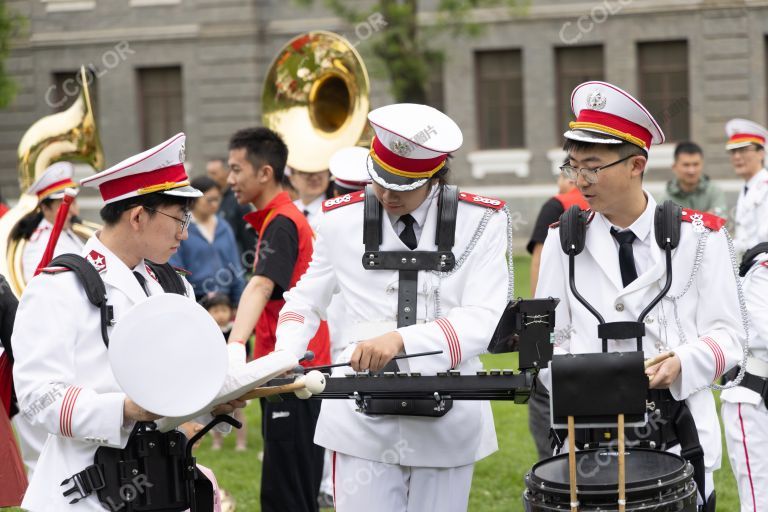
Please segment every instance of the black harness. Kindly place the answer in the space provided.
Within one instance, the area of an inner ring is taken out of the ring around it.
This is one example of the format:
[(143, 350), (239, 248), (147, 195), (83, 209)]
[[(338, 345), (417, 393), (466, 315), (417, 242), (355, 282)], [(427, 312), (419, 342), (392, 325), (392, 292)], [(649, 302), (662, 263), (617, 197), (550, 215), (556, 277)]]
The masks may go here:
[[(608, 339), (637, 339), (637, 352), (642, 352), (642, 340), (645, 335), (644, 319), (653, 308), (668, 292), (672, 283), (671, 251), (679, 245), (681, 226), (682, 208), (671, 201), (666, 201), (657, 207), (654, 218), (656, 244), (665, 251), (666, 263), (666, 282), (661, 291), (642, 312), (636, 322), (605, 322), (601, 314), (576, 291), (574, 271), (575, 257), (584, 249), (589, 213), (583, 211), (577, 206), (573, 206), (560, 217), (560, 240), (563, 251), (569, 255), (569, 281), (571, 290), (578, 301), (588, 309), (598, 320), (598, 336), (602, 341), (602, 353), (608, 353)], [(675, 400), (668, 389), (660, 390), (649, 389), (647, 400), (652, 412), (646, 428), (630, 430), (626, 432), (627, 445), (664, 450), (680, 444), (681, 456), (690, 462), (694, 469), (694, 478), (704, 501), (706, 502), (704, 456), (693, 417), (685, 402)], [(586, 428), (577, 430), (575, 444), (581, 449), (608, 446), (617, 438), (617, 429)], [(556, 437), (564, 438), (558, 431)]]
[[(379, 251), (382, 240), (382, 207), (369, 184), (365, 189), (364, 208), (364, 229), (363, 238), (365, 249), (362, 259), (362, 265), (367, 270), (399, 270), (397, 318), (397, 328), (416, 324), (417, 317), (418, 272), (424, 270), (447, 272), (455, 267), (455, 257), (452, 250), (455, 240), (455, 233), (458, 204), (458, 187), (441, 184), (438, 199), (438, 219), (435, 240), (438, 251)], [(437, 403), (432, 400), (367, 399), (358, 404), (365, 414), (388, 414), (416, 416), (441, 417), (451, 409), (453, 404), (452, 399), (444, 399)], [(396, 361), (390, 361), (384, 368), (383, 372), (398, 372), (399, 368)]]
[[(213, 484), (198, 470), (191, 452), (193, 444), (218, 423), (227, 422), (238, 428), (240, 423), (227, 416), (218, 416), (189, 441), (183, 433), (175, 430), (164, 433), (157, 431), (154, 422), (137, 422), (124, 449), (100, 446), (96, 451), (93, 464), (63, 481), (61, 486), (72, 485), (62, 493), (66, 497), (74, 496), (69, 504), (74, 504), (95, 492), (101, 504), (109, 510), (127, 512), (179, 512), (189, 509), (196, 512), (213, 512)], [(114, 324), (113, 308), (107, 302), (106, 287), (97, 270), (84, 257), (74, 254), (64, 254), (55, 258), (48, 267), (63, 267), (73, 271), (80, 281), (90, 302), (100, 310), (102, 338), (105, 346), (109, 346), (108, 327)], [(186, 295), (186, 288), (183, 280), (170, 264), (158, 264), (146, 261), (165, 292)]]

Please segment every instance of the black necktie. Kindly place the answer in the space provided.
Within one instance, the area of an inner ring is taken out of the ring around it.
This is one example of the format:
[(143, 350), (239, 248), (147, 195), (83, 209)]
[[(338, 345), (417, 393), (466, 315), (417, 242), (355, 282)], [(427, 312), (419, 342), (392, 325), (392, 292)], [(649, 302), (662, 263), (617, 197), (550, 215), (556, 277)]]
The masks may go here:
[(405, 226), (399, 237), (404, 244), (411, 250), (415, 249), (417, 246), (417, 240), (414, 229), (415, 220), (409, 213), (400, 217), (399, 219)]
[(303, 212), (304, 216), (307, 217), (308, 217), (310, 212), (306, 209), (304, 209)]
[(133, 271), (133, 273), (140, 285), (145, 294), (148, 296), (150, 295), (147, 286), (145, 277), (137, 271)]
[(628, 286), (632, 282), (637, 278), (637, 272), (634, 259), (632, 244), (636, 237), (632, 230), (620, 231), (611, 226), (611, 235), (619, 242), (619, 261), (622, 280), (624, 287)]
[(747, 185), (744, 185), (743, 189), (743, 193), (745, 197), (746, 196), (748, 192), (749, 189)]

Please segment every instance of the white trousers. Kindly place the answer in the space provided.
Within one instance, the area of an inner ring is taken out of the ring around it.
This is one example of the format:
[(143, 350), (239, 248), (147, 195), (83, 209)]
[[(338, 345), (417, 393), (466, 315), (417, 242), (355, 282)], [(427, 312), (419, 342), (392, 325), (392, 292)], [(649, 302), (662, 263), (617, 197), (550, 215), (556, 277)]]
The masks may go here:
[(334, 483), (334, 496), (336, 512), (421, 512), (435, 510), (442, 512), (463, 512), (467, 510), (473, 472), (474, 464), (450, 468), (414, 467), (378, 462), (333, 452), (332, 459)]
[(722, 402), (722, 412), (728, 455), (738, 488), (741, 512), (755, 512), (768, 510), (768, 409), (763, 402), (756, 404)]

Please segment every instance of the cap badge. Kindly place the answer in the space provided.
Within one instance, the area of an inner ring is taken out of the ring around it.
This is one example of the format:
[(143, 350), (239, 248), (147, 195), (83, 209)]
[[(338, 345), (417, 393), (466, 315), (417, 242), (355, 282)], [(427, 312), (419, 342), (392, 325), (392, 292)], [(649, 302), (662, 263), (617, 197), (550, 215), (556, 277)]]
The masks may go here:
[(607, 102), (607, 98), (603, 95), (601, 91), (595, 90), (587, 96), (586, 101), (589, 108), (593, 110), (601, 110), (605, 108)]
[(183, 163), (185, 160), (185, 144), (181, 144), (179, 151), (179, 161)]
[(401, 156), (404, 156), (411, 152), (411, 146), (405, 142), (399, 140), (395, 140), (390, 143), (390, 149), (395, 153)]

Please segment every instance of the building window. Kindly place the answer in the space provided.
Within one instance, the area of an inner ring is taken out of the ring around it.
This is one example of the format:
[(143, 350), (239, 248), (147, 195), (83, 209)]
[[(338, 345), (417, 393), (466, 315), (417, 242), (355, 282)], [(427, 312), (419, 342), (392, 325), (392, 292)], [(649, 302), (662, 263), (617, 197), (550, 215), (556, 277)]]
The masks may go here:
[(138, 80), (139, 100), (141, 116), (141, 138), (143, 147), (147, 148), (158, 144), (177, 133), (183, 131), (183, 97), (181, 71), (181, 67), (148, 68), (138, 69)]
[(674, 41), (670, 42), (638, 43), (638, 63), (640, 100), (656, 119), (664, 133), (668, 142), (675, 142), (688, 140), (690, 136), (690, 116), (687, 41)]
[(584, 82), (596, 80), (600, 81), (604, 80), (604, 58), (602, 45), (589, 46), (563, 47), (555, 49), (556, 71), (556, 100), (557, 106), (556, 129), (556, 141), (562, 142), (562, 133), (568, 129), (568, 124), (575, 119), (570, 104), (571, 94), (574, 88)]
[(478, 128), (478, 142), (480, 149), (520, 148), (524, 146), (523, 84), (522, 73), (522, 55), (520, 50), (505, 50), (501, 51), (483, 51), (475, 53), (476, 75), (476, 105)]
[[(60, 112), (69, 108), (80, 95), (81, 87), (81, 79), (79, 71), (61, 71), (52, 73), (52, 84), (46, 92), (45, 99), (46, 103), (56, 112)], [(95, 111), (98, 108), (96, 76), (91, 71), (86, 71), (86, 79), (92, 107)]]
[(429, 77), (426, 88), (427, 104), (442, 112), (444, 111), (444, 66), (441, 59), (437, 59), (429, 64)]

